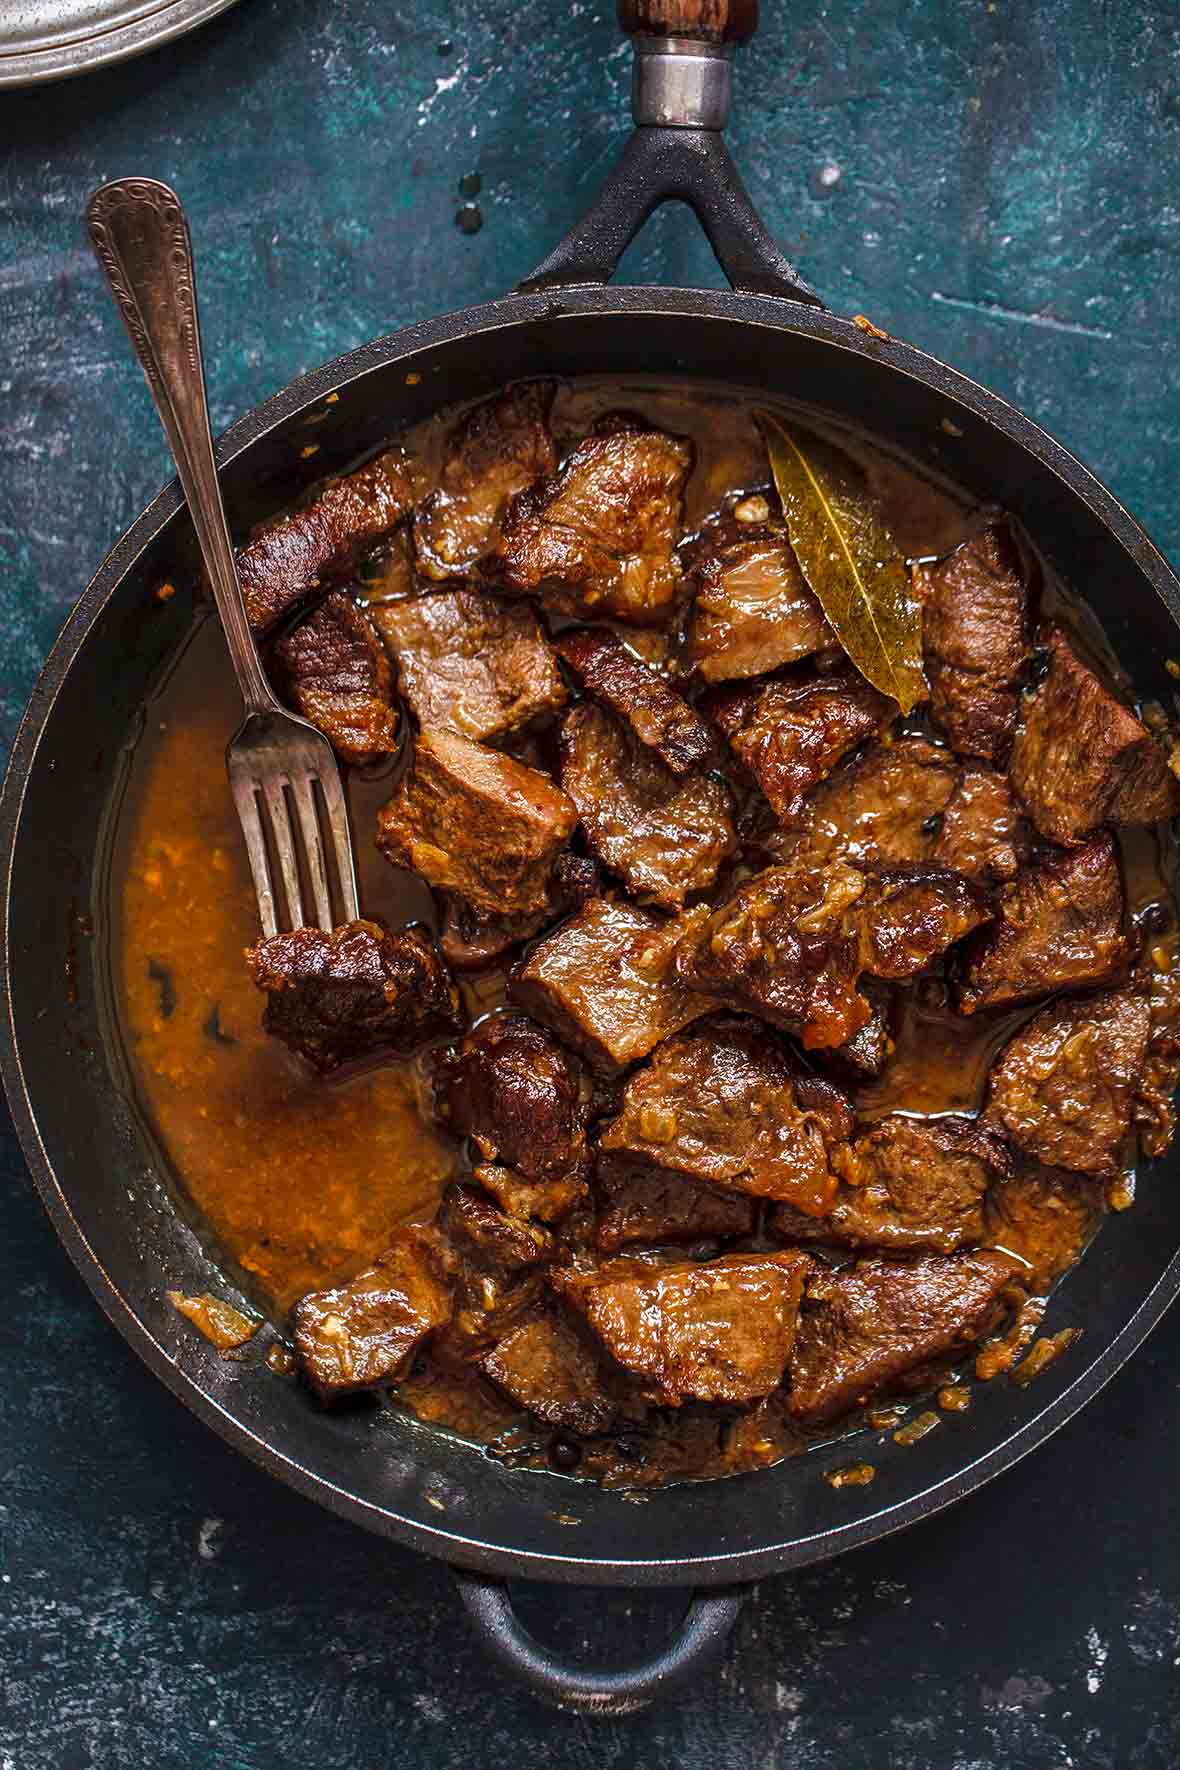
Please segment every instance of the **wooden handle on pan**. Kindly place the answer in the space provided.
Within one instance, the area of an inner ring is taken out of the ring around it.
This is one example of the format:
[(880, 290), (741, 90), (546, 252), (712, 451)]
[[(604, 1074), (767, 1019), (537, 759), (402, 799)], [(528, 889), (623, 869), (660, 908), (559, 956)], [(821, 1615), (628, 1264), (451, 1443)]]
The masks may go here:
[(758, 25), (758, 0), (618, 0), (619, 21), (624, 33), (683, 38), (717, 44), (740, 44), (752, 37)]

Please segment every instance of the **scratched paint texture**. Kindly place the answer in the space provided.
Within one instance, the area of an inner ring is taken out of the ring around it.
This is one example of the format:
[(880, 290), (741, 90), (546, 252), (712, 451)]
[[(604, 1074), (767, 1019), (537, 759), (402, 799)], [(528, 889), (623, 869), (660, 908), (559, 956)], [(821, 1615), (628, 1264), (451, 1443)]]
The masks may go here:
[[(617, 1724), (551, 1717), (492, 1675), (472, 1641), (444, 1570), (321, 1514), (230, 1454), (153, 1383), (102, 1320), (41, 1219), (10, 1132), (0, 1144), (5, 1309), (0, 1314), (0, 1770), (168, 1770), (513, 1765), (538, 1752), (552, 1765), (873, 1770), (1164, 1770), (1180, 1758), (1180, 1534), (1173, 1466), (1180, 1443), (1180, 1320), (1165, 1324), (1145, 1354), (1052, 1446), (953, 1513), (838, 1564), (763, 1584), (748, 1606), (721, 1673), (678, 1704)], [(79, 235), (83, 197), (101, 178), (142, 170), (176, 182), (190, 207), (201, 269), (214, 419), (219, 428), (301, 371), (396, 325), (504, 290), (531, 267), (591, 195), (620, 139), (629, 68), (605, 0), (245, 1), (187, 42), (100, 77), (4, 98), (0, 186), (0, 737), (7, 741), (59, 621), (109, 545), (167, 475), (157, 427)], [(1180, 509), (1173, 494), (1180, 391), (1171, 342), (1180, 314), (1180, 18), (1173, 0), (831, 0), (766, 0), (763, 33), (743, 58), (732, 144), (769, 223), (833, 306), (869, 315), (1007, 394), (1085, 457), (1180, 563)], [(541, 1633), (606, 1654), (653, 1638), (672, 1601), (536, 1591), (522, 1596)], [(631, 279), (687, 283), (719, 280), (685, 216), (664, 214), (626, 259)], [(456, 227), (460, 179), (480, 174), (481, 232)]]

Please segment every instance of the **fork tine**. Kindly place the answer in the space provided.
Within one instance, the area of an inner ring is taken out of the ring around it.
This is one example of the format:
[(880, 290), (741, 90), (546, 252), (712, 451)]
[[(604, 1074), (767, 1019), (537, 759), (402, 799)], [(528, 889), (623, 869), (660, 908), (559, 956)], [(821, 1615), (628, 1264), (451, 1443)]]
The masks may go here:
[(341, 896), (344, 922), (356, 920), (360, 914), (352, 843), (347, 807), (338, 771), (334, 765), (322, 771), (319, 777), (333, 839)]
[(292, 929), (306, 926), (303, 909), (296, 858), (290, 823), (290, 816), (281, 780), (263, 776), (261, 786), (269, 810), (272, 833), (287, 904), (288, 918)]
[(305, 774), (291, 771), (290, 786), (301, 828), (319, 925), (326, 932), (332, 931), (333, 921), (329, 883), (324, 860), (318, 816), (316, 810), (313, 784)]
[(252, 781), (231, 775), (231, 790), (236, 805), (255, 886), (264, 937), (273, 937), (278, 932), (274, 892), (255, 785)]

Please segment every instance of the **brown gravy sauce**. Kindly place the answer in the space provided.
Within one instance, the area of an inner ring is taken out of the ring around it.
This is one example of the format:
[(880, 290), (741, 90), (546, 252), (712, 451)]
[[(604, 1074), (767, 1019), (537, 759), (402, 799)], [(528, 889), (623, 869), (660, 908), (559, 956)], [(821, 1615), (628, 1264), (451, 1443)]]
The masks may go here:
[[(201, 617), (149, 702), (118, 816), (109, 900), (116, 1009), (139, 1100), (181, 1192), (248, 1291), (278, 1321), (301, 1293), (353, 1275), (381, 1250), (397, 1223), (430, 1217), (445, 1185), (464, 1165), (460, 1149), (430, 1123), (423, 1070), (415, 1063), (394, 1063), (339, 1084), (320, 1083), (260, 1027), (262, 1004), (242, 956), (258, 932), (252, 884), (224, 773), (224, 747), (240, 717), (240, 704), (215, 620)], [(559, 445), (574, 441), (605, 410), (637, 408), (654, 423), (693, 438), (698, 462), (687, 493), (686, 527), (693, 530), (733, 491), (766, 483), (765, 457), (749, 404), (718, 388), (589, 380), (561, 389), (553, 413)], [(977, 1110), (991, 1057), (1027, 1013), (960, 1020), (948, 1011), (937, 980), (906, 991), (893, 1065), (856, 1103), (871, 1118), (899, 1107), (922, 1114)], [(803, 1443), (774, 1396), (734, 1422), (691, 1407), (661, 1425), (658, 1457), (649, 1420), (584, 1455), (580, 1471), (620, 1485), (720, 1473), (772, 1463)], [(401, 1398), (421, 1416), (488, 1443), (505, 1457), (536, 1462), (546, 1455), (545, 1439), (476, 1377), (458, 1379), (421, 1360), (400, 1387)], [(843, 433), (840, 443), (859, 457), (904, 551), (915, 556), (949, 552), (971, 525), (966, 502)], [(390, 791), (397, 766), (349, 781), (362, 910), (397, 925), (435, 918), (426, 887), (385, 864), (373, 845), (375, 813)], [(1132, 831), (1123, 846), (1131, 911), (1167, 894), (1153, 836)], [(403, 437), (426, 476), (435, 472), (453, 412)], [(364, 581), (370, 597), (403, 593), (412, 586), (405, 555), (395, 549)], [(503, 997), (503, 979), (493, 973), (463, 984), (471, 1017), (489, 1012)]]

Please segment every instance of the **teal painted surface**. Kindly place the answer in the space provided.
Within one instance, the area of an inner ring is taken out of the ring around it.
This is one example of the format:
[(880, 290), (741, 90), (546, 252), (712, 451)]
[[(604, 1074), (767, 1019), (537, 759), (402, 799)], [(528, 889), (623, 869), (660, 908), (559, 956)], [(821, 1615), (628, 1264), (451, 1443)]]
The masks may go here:
[[(1179, 1758), (1180, 1542), (1173, 1494), (1180, 1325), (1166, 1325), (1132, 1370), (1049, 1450), (952, 1515), (836, 1566), (764, 1585), (749, 1608), (722, 1674), (677, 1707), (623, 1724), (549, 1718), (493, 1677), (470, 1639), (445, 1571), (330, 1520), (233, 1457), (150, 1380), (100, 1317), (40, 1217), (10, 1134), (0, 1147), (5, 1309), (0, 1312), (0, 1770), (352, 1770), (352, 1766), (510, 1766), (535, 1755), (557, 1765), (870, 1770), (1154, 1770)], [(4, 98), (0, 176), (0, 736), (7, 738), (60, 621), (107, 548), (168, 474), (158, 429), (79, 232), (83, 197), (101, 178), (144, 171), (176, 183), (190, 210), (199, 258), (215, 421), (220, 428), (304, 369), (397, 325), (503, 291), (533, 265), (594, 192), (623, 136), (628, 66), (606, 0), (429, 0), (247, 0), (188, 42), (91, 80)], [(1180, 563), (1180, 513), (1173, 492), (1180, 395), (1171, 341), (1180, 319), (1180, 12), (1166, 0), (896, 0), (767, 0), (765, 30), (741, 63), (732, 147), (772, 228), (832, 306), (862, 312), (1008, 395), (1084, 456)], [(626, 258), (631, 280), (690, 283), (719, 279), (687, 217), (665, 212)], [(643, 1633), (622, 1600), (561, 1594), (539, 1599), (539, 1628), (610, 1652)], [(462, 202), (479, 204), (480, 232), (455, 226)]]

